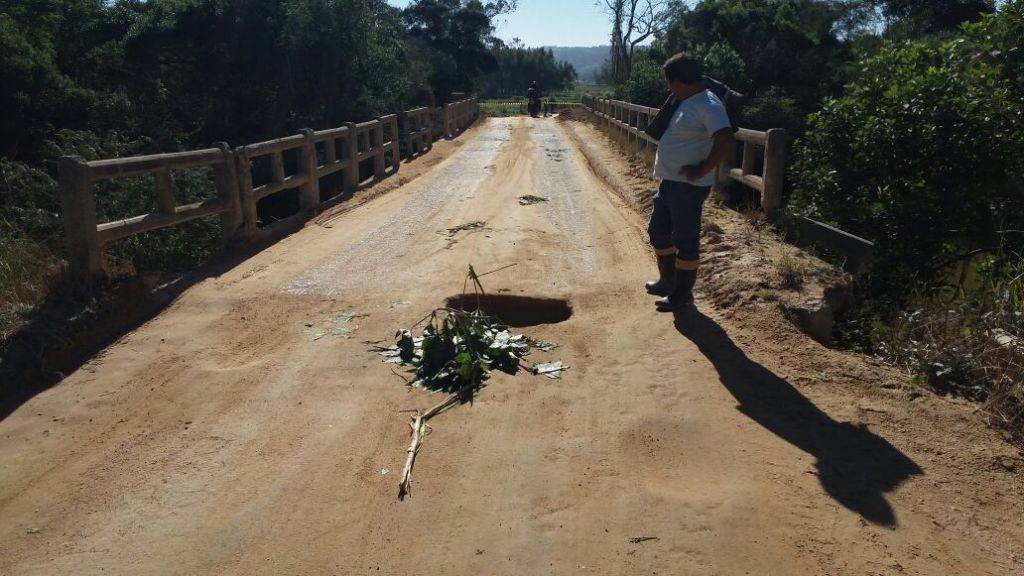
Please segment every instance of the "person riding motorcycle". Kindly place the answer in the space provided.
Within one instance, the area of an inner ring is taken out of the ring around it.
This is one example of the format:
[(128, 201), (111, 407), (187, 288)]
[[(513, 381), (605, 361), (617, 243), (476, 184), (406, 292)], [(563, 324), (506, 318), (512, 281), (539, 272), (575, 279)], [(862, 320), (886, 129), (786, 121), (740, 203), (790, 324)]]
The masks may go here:
[(528, 110), (531, 116), (535, 118), (539, 116), (541, 109), (541, 102), (539, 89), (537, 87), (537, 82), (533, 81), (527, 93), (528, 99)]

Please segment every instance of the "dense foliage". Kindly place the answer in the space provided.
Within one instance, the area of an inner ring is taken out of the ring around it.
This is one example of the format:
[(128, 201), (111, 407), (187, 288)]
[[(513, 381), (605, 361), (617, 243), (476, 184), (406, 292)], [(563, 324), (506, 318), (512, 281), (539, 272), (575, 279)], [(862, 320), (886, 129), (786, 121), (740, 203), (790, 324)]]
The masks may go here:
[(873, 275), (880, 288), (905, 285), (914, 279), (939, 283), (947, 277), (950, 266), (981, 253), (989, 255), (988, 265), (1000, 268), (1008, 264), (1000, 259), (1014, 255), (1005, 249), (1024, 247), (1024, 237), (1005, 231), (1024, 229), (1024, 199), (1018, 177), (1024, 170), (1024, 97), (1018, 45), (1024, 33), (1021, 3), (1014, 3), (999, 15), (965, 27), (961, 35), (936, 47), (921, 41), (885, 46), (861, 64), (844, 96), (826, 101), (822, 110), (810, 117), (810, 129), (799, 147), (793, 172), (797, 187), (792, 208), (878, 241), (880, 263)]
[(943, 42), (920, 40), (885, 45), (860, 63), (843, 97), (825, 100), (822, 110), (810, 116), (806, 138), (799, 144), (793, 170), (796, 187), (791, 209), (832, 223), (876, 241), (877, 255), (871, 268), (860, 280), (861, 304), (845, 329), (849, 338), (917, 367), (933, 383), (988, 400), (994, 414), (1018, 432), (1024, 432), (1024, 242), (1024, 195), (1020, 178), (1024, 165), (1024, 56), (1019, 47), (1024, 34), (1024, 1), (1014, 0), (1004, 3), (997, 14), (966, 25)]
[(6, 87), (0, 97), (0, 152), (8, 158), (33, 162), (46, 158), (46, 141), (56, 129), (107, 131), (115, 130), (146, 139), (148, 148), (170, 149), (222, 140), (236, 143), (277, 136), (299, 127), (332, 125), (393, 111), (410, 104), (430, 104), (447, 99), (453, 91), (471, 92), (482, 73), (494, 71), (496, 60), (490, 49), (491, 24), (485, 6), (474, 0), (422, 0), (401, 11), (380, 0), (153, 0), (147, 2), (90, 0), (45, 1), (0, 0), (0, 83)]
[[(843, 70), (854, 49), (852, 39), (841, 37), (840, 31), (846, 20), (853, 17), (855, 7), (819, 0), (780, 0), (776, 2), (758, 2), (743, 0), (703, 0), (690, 9), (682, 9), (655, 42), (647, 56), (659, 63), (675, 52), (684, 51), (704, 59), (708, 74), (747, 94), (751, 105), (764, 112), (751, 120), (785, 118), (786, 114), (770, 108), (791, 103), (804, 115), (817, 109), (822, 96), (839, 94), (845, 80)], [(744, 125), (754, 128), (783, 127), (795, 132), (800, 129), (799, 123), (767, 126), (744, 118)]]
[(571, 65), (556, 60), (551, 50), (543, 48), (527, 48), (514, 41), (511, 45), (499, 45), (493, 50), (497, 61), (497, 70), (482, 79), (481, 97), (490, 98), (524, 97), (529, 85), (535, 81), (543, 94), (548, 94), (570, 88), (576, 81), (576, 72)]

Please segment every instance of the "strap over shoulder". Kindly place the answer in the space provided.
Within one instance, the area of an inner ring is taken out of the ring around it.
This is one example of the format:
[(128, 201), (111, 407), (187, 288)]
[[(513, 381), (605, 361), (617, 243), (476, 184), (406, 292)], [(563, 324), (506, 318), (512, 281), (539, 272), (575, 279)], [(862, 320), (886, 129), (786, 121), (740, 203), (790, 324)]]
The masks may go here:
[(681, 103), (674, 94), (670, 94), (658, 112), (645, 129), (645, 133), (652, 138), (659, 141), (667, 129), (670, 121)]

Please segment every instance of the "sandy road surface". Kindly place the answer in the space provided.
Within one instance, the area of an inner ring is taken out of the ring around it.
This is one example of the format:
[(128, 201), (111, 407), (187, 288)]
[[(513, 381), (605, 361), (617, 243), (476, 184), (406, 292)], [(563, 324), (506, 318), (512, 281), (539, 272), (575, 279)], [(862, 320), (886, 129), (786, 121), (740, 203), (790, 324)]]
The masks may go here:
[[(36, 397), (0, 423), (0, 574), (758, 574), (1008, 574), (1016, 552), (1010, 538), (979, 537), (977, 531), (944, 528), (907, 505), (928, 491), (920, 465), (868, 430), (842, 422), (738, 347), (707, 307), (678, 330), (638, 288), (652, 266), (636, 220), (592, 175), (562, 128), (552, 121), (492, 120), (469, 134), (462, 150), (417, 180), (331, 221), (330, 227), (310, 226), (232, 270), (188, 289), (171, 308), (106, 351), (57, 387)], [(484, 279), (489, 292), (570, 299), (576, 313), (567, 322), (522, 328), (522, 332), (563, 345), (548, 356), (573, 366), (563, 380), (497, 375), (475, 401), (438, 418), (417, 462), (412, 500), (397, 502), (397, 481), (408, 439), (407, 415), (399, 410), (430, 407), (439, 398), (403, 386), (365, 342), (385, 341), (460, 290), (468, 263), (481, 272), (516, 264)], [(445, 230), (473, 221), (487, 222), (483, 229), (449, 235)], [(529, 193), (550, 198), (550, 202), (521, 207), (515, 198)]]

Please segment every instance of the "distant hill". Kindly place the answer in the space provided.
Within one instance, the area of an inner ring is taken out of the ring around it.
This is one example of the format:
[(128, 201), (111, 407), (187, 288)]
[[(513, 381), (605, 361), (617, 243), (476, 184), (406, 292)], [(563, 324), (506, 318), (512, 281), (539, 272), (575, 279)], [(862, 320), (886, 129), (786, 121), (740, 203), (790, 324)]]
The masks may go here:
[(546, 47), (552, 51), (556, 60), (568, 62), (576, 69), (580, 83), (594, 83), (601, 68), (607, 60), (610, 48), (609, 46), (582, 47), (561, 47), (552, 46)]

